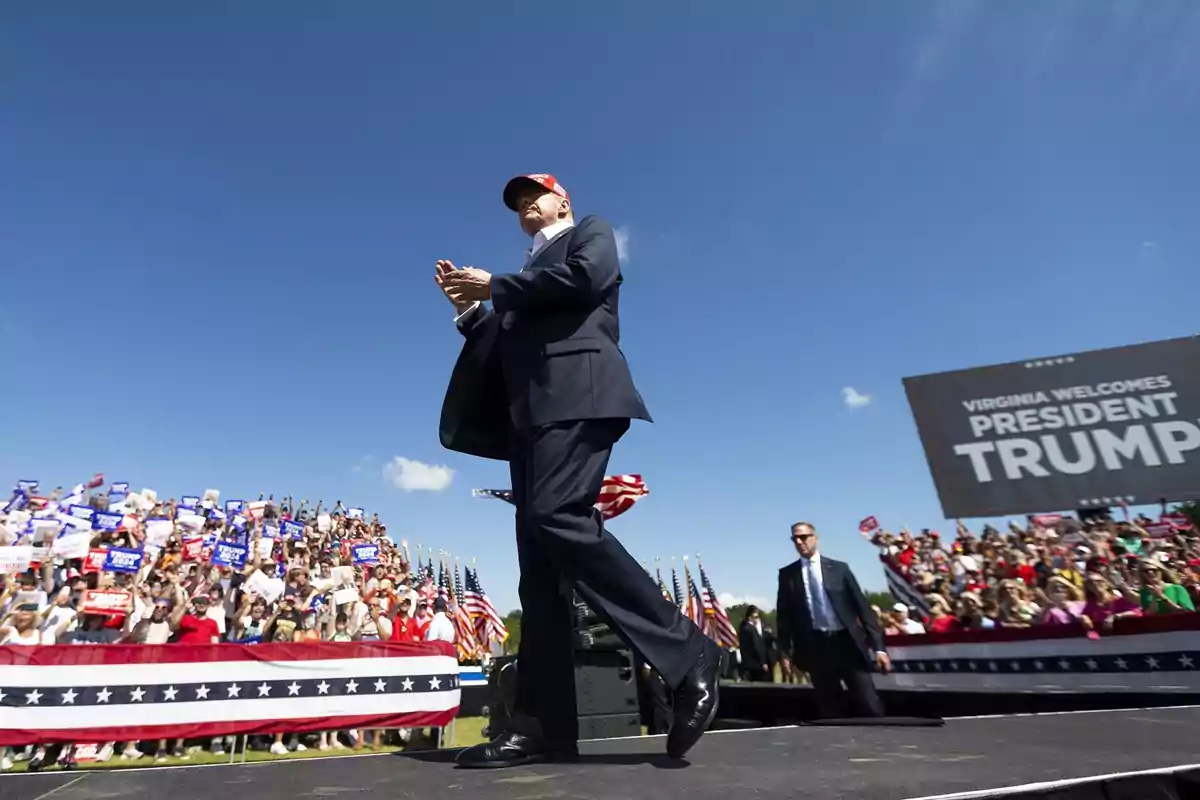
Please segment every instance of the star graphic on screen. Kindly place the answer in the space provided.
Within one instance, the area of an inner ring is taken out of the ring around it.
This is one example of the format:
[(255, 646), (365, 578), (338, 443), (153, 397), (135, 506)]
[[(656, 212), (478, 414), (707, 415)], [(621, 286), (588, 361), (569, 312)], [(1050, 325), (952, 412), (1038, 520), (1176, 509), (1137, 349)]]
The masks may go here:
[(163, 693), (163, 699), (166, 701), (173, 701), (176, 697), (179, 691), (173, 686), (169, 686)]
[(138, 687), (130, 693), (131, 698), (131, 702), (141, 702), (143, 698), (146, 693), (147, 692), (140, 687)]
[(413, 681), (406, 677), (402, 683), (403, 691), (411, 691), (413, 686)]
[(113, 693), (105, 687), (97, 694), (97, 703), (108, 703), (109, 699)]
[(62, 704), (74, 704), (76, 698), (79, 694), (73, 689), (69, 689), (68, 691), (63, 693), (61, 697)]
[(374, 683), (375, 691), (377, 692), (381, 692), (385, 691), (386, 687), (386, 681), (383, 679), (379, 679)]
[(43, 694), (35, 688), (32, 692), (27, 693), (26, 698), (27, 705), (38, 705)]
[(261, 697), (269, 696), (272, 687), (268, 684), (264, 682), (264, 683), (257, 687), (258, 691), (258, 696)]
[(440, 688), (440, 679), (436, 677), (430, 678), (430, 686), (431, 690), (436, 690)]
[(211, 690), (207, 686), (202, 684), (199, 688), (196, 689), (196, 694), (198, 699), (207, 699), (209, 694)]
[(358, 683), (352, 679), (351, 681), (346, 684), (346, 689), (347, 693), (357, 693)]
[(237, 684), (231, 684), (227, 689), (228, 697), (232, 698), (236, 697), (240, 697), (241, 687)]
[(323, 681), (317, 686), (319, 694), (328, 694), (329, 686), (330, 686), (327, 682)]
[(301, 687), (298, 683), (294, 682), (288, 686), (289, 696), (298, 696), (300, 691)]

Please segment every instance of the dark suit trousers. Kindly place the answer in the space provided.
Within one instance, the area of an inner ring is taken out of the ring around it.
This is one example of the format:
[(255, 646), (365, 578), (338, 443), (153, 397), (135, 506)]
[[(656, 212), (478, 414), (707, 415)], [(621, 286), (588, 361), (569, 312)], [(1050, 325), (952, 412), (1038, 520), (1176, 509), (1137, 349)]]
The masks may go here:
[(628, 420), (583, 420), (547, 425), (516, 433), (510, 468), (515, 502), (522, 616), (515, 711), (539, 721), (542, 735), (552, 747), (573, 745), (578, 737), (574, 682), (574, 610), (568, 586), (573, 585), (585, 602), (637, 654), (656, 669), (669, 687), (677, 686), (702, 653), (704, 635), (665, 598), (649, 575), (605, 528), (595, 505), (604, 479), (612, 447), (629, 426)]
[[(812, 631), (811, 677), (820, 718), (839, 718), (846, 715), (844, 700), (848, 699), (852, 715), (860, 717), (884, 716), (884, 707), (874, 685), (871, 670), (848, 632), (842, 630), (832, 633)], [(844, 681), (845, 691), (841, 688)]]

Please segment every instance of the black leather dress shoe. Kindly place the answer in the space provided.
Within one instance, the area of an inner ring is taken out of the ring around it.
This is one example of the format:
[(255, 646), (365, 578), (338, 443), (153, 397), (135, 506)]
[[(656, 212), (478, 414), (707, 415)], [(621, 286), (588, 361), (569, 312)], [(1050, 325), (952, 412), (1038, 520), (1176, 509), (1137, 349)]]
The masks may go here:
[(456, 759), (458, 766), (466, 768), (494, 769), (549, 762), (559, 763), (577, 760), (578, 754), (576, 749), (553, 749), (545, 747), (540, 741), (532, 737), (513, 732), (504, 732), (490, 742), (470, 747), (460, 752)]
[(667, 737), (667, 755), (673, 758), (682, 758), (696, 743), (712, 723), (718, 708), (718, 683), (725, 652), (713, 642), (707, 640), (701, 656), (680, 685), (674, 690), (672, 699), (673, 721)]

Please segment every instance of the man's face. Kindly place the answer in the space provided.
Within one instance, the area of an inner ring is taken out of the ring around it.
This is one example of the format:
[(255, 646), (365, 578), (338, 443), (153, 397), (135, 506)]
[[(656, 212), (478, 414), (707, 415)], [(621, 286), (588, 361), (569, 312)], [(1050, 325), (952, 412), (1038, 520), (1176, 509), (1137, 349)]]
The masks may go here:
[(804, 558), (811, 558), (817, 551), (817, 537), (812, 528), (806, 525), (797, 525), (792, 529), (791, 536), (793, 543), (798, 554)]
[(167, 617), (169, 610), (169, 606), (165, 603), (157, 602), (153, 608), (152, 618), (154, 622), (161, 622)]
[(569, 211), (569, 201), (539, 186), (529, 186), (521, 191), (516, 201), (517, 213), (522, 230), (530, 236), (564, 218)]

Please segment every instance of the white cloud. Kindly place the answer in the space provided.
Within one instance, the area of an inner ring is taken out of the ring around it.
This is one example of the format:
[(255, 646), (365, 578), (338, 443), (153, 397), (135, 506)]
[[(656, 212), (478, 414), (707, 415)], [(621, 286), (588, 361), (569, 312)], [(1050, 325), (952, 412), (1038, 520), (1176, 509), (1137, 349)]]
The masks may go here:
[(614, 229), (614, 236), (620, 262), (625, 264), (628, 260), (628, 251), (629, 233), (628, 226), (622, 226)]
[(412, 459), (397, 456), (382, 467), (382, 472), (386, 481), (395, 487), (407, 492), (416, 491), (443, 491), (451, 485), (454, 471), (447, 466), (426, 464)]
[(848, 408), (853, 409), (864, 407), (870, 404), (872, 400), (872, 396), (859, 393), (855, 388), (849, 386), (842, 388), (844, 403)]
[[(763, 610), (770, 610), (774, 608), (774, 602), (766, 598), (749, 595), (737, 595), (727, 592), (718, 593), (718, 598), (724, 608), (728, 608), (735, 605), (754, 605)], [(740, 623), (740, 619), (734, 621)]]

